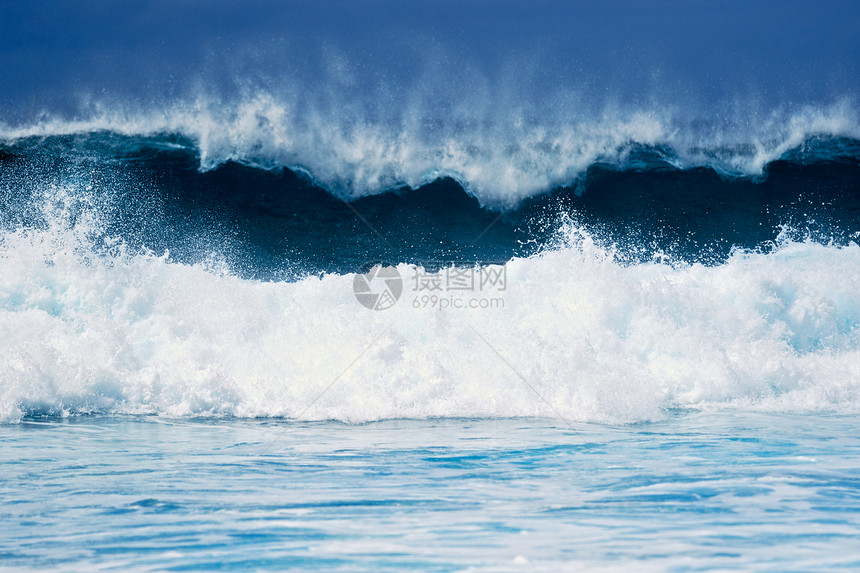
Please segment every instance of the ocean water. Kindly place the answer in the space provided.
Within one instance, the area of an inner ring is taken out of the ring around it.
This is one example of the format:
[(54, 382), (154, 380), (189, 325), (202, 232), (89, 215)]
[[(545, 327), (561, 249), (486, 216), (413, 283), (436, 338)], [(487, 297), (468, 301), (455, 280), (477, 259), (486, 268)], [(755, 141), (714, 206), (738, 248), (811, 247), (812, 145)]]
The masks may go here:
[(48, 2), (0, 7), (0, 223), (0, 570), (283, 570), (402, 571), (731, 570), (818, 571), (858, 569), (860, 361), (860, 40), (855, 3), (835, 1), (822, 10), (799, 2), (679, 4), (496, 2), (489, 18), (481, 2), (272, 3), (261, 0), (243, 6), (131, 3), (121, 11)]
[(686, 570), (847, 571), (860, 566), (856, 537), (858, 525), (858, 426), (855, 416), (772, 415), (737, 410), (729, 413), (678, 415), (662, 422), (632, 426), (566, 423), (541, 418), (390, 420), (357, 425), (329, 422), (175, 419), (109, 416), (27, 421), (3, 428), (2, 502), (3, 520), (0, 549), (5, 565), (14, 570), (205, 570), (464, 571)]

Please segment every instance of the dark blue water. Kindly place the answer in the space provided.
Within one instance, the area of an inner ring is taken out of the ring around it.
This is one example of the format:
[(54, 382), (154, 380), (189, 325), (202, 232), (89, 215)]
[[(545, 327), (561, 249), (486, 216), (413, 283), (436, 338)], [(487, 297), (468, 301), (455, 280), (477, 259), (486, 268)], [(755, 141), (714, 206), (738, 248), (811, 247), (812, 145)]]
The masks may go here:
[(756, 249), (773, 242), (786, 227), (796, 235), (845, 245), (860, 227), (860, 143), (853, 139), (813, 138), (783, 153), (756, 176), (720, 173), (712, 164), (684, 168), (670, 151), (639, 145), (626, 152), (623, 164), (597, 161), (569, 181), (543, 189), (511, 206), (483, 205), (466, 184), (445, 176), (416, 187), (397, 186), (359, 197), (346, 197), (296, 167), (263, 168), (232, 160), (201, 172), (199, 149), (181, 137), (140, 138), (97, 133), (27, 139), (5, 146), (0, 185), (5, 189), (3, 219), (5, 227), (45, 225), (40, 194), (48, 184), (73, 184), (73, 198), (98, 211), (102, 233), (119, 239), (130, 248), (170, 253), (171, 260), (194, 264), (216, 250), (240, 276), (265, 279), (290, 278), (327, 272), (353, 273), (369, 260), (427, 264), (500, 262), (531, 255), (558, 244), (561, 220), (572, 219), (590, 229), (606, 245), (617, 245), (627, 261), (647, 261), (659, 255), (687, 262), (721, 263), (736, 248)]

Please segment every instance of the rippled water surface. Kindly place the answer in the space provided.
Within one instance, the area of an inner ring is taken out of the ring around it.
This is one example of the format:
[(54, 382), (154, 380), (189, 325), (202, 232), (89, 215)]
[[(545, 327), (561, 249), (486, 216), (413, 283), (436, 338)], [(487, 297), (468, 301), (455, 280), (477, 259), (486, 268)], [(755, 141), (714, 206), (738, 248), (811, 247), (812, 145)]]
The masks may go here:
[(0, 428), (0, 566), (18, 569), (121, 570), (291, 569), (300, 570), (556, 571), (582, 568), (679, 570), (714, 568), (765, 570), (848, 570), (860, 566), (857, 538), (860, 526), (860, 435), (855, 417), (720, 413), (681, 414), (660, 423), (613, 427), (538, 419), (391, 421), (364, 424), (181, 420), (135, 417), (92, 417), (25, 421)]

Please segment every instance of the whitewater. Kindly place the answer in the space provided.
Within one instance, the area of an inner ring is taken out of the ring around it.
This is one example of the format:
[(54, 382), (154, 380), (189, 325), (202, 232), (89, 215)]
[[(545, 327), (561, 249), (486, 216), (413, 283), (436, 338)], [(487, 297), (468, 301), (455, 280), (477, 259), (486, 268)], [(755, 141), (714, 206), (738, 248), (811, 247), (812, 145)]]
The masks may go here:
[[(266, 169), (288, 168), (303, 173), (338, 197), (352, 199), (405, 186), (414, 188), (451, 176), (488, 208), (510, 209), (529, 197), (559, 186), (574, 184), (595, 162), (623, 169), (640, 167), (637, 149), (654, 148), (657, 161), (672, 169), (710, 167), (726, 177), (762, 177), (768, 164), (798, 151), (802, 160), (830, 158), (807, 147), (817, 138), (860, 139), (860, 122), (854, 101), (842, 98), (827, 105), (809, 105), (761, 110), (751, 103), (715, 111), (720, 119), (703, 122), (701, 112), (682, 111), (664, 103), (648, 107), (609, 105), (603, 108), (583, 107), (576, 99), (537, 109), (512, 105), (491, 109), (468, 101), (455, 114), (443, 113), (419, 91), (416, 101), (384, 110), (353, 105), (346, 96), (334, 108), (290, 94), (277, 94), (261, 91), (225, 101), (215, 95), (201, 94), (152, 112), (121, 104), (92, 104), (72, 118), (46, 114), (36, 122), (0, 126), (0, 140), (8, 144), (103, 132), (137, 139), (173, 135), (172, 146), (194, 150), (201, 170), (211, 170), (231, 161)], [(514, 96), (493, 94), (504, 102)]]
[[(286, 283), (241, 279), (213, 259), (192, 265), (171, 262), (166, 254), (128, 252), (118, 243), (97, 254), (90, 243), (96, 223), (84, 213), (69, 227), (69, 214), (61, 208), (48, 228), (11, 230), (2, 236), (2, 388), (0, 407), (4, 422), (20, 421), (24, 415), (155, 414), (167, 416), (276, 417), (359, 422), (389, 418), (560, 416), (570, 420), (627, 423), (664, 419), (670, 412), (736, 408), (778, 412), (857, 412), (860, 365), (860, 248), (855, 242), (841, 247), (783, 238), (759, 251), (737, 251), (721, 266), (665, 262), (627, 264), (570, 221), (558, 230), (559, 244), (536, 255), (507, 261), (503, 308), (462, 310), (414, 307), (420, 293), (408, 290), (400, 304), (383, 312), (370, 312), (355, 301), (352, 275), (324, 274)], [(413, 276), (416, 267), (399, 264), (401, 277)], [(318, 401), (314, 400), (335, 378), (339, 382)]]

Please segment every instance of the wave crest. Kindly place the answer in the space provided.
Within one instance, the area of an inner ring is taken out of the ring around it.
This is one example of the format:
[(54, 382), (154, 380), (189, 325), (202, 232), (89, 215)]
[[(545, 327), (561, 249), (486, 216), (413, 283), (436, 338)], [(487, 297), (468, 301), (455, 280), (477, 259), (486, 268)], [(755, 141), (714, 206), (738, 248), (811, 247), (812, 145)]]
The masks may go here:
[[(97, 106), (88, 119), (72, 120), (44, 117), (32, 125), (0, 127), (0, 139), (11, 145), (36, 138), (106, 132), (130, 136), (180, 135), (168, 144), (191, 147), (197, 154), (200, 168), (209, 171), (230, 160), (267, 169), (285, 167), (310, 174), (316, 182), (343, 198), (355, 198), (402, 186), (417, 187), (445, 176), (456, 179), (485, 206), (510, 207), (529, 196), (575, 181), (597, 162), (631, 169), (640, 165), (642, 148), (663, 150), (658, 158), (669, 167), (683, 169), (708, 166), (727, 176), (761, 176), (769, 163), (787, 156), (803, 159), (807, 142), (833, 138), (860, 139), (860, 123), (856, 109), (848, 100), (822, 108), (808, 107), (724, 121), (682, 119), (679, 113), (666, 110), (633, 110), (607, 109), (599, 114), (543, 115), (516, 109), (493, 113), (476, 109), (474, 114), (459, 113), (450, 119), (426, 116), (419, 111), (409, 110), (383, 115), (352, 111), (324, 112), (261, 92), (229, 105), (205, 97), (156, 112), (134, 113)], [(846, 153), (857, 157), (856, 145)]]

